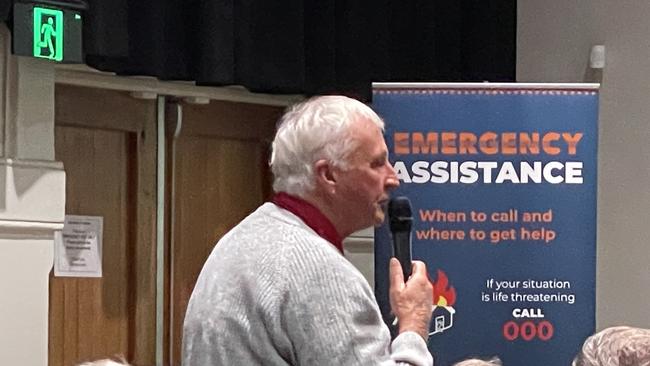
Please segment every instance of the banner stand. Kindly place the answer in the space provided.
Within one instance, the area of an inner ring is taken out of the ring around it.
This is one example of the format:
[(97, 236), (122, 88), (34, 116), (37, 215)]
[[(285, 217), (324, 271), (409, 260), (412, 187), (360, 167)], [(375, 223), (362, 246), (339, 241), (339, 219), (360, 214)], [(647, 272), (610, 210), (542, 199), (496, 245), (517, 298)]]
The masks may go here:
[[(400, 180), (400, 187), (392, 194), (408, 196), (413, 204), (413, 259), (425, 261), (434, 287), (434, 303), (428, 344), (437, 366), (447, 366), (467, 358), (499, 356), (505, 365), (548, 366), (569, 365), (587, 336), (594, 332), (595, 322), (597, 143), (598, 84), (374, 83), (372, 108), (386, 121), (385, 135), (391, 160)], [(375, 273), (376, 295), (386, 323), (392, 324), (388, 299), (388, 260), (392, 254), (390, 232), (385, 224), (375, 231)]]

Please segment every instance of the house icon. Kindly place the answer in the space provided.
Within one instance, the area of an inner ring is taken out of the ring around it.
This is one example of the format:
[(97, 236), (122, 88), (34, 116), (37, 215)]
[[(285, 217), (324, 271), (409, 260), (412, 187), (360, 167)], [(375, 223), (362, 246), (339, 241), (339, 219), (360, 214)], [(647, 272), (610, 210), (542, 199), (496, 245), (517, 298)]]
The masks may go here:
[(450, 306), (443, 306), (433, 305), (432, 310), (432, 320), (431, 325), (429, 331), (430, 336), (437, 333), (441, 333), (446, 330), (453, 326), (453, 318), (455, 313), (455, 309)]

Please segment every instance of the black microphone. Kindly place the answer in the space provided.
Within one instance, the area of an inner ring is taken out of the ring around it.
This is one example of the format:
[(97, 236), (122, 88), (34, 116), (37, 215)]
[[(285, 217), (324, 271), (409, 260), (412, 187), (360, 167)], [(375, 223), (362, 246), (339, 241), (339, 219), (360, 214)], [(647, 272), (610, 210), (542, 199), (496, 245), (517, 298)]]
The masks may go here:
[(393, 245), (393, 254), (399, 261), (402, 268), (405, 282), (410, 277), (412, 270), (411, 243), (411, 232), (413, 219), (412, 215), (411, 204), (408, 198), (404, 196), (401, 196), (390, 199), (388, 207), (389, 225), (392, 235)]

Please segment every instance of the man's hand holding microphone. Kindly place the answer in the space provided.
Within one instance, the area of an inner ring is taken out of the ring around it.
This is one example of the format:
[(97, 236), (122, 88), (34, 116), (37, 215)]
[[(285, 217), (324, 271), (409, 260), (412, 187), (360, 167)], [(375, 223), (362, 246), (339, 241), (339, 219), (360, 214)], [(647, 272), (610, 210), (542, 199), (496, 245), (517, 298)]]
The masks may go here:
[(390, 201), (388, 210), (393, 242), (394, 257), (390, 259), (389, 270), (390, 283), (389, 296), (391, 308), (398, 321), (398, 333), (413, 331), (420, 335), (425, 341), (428, 339), (429, 329), (432, 312), (433, 288), (424, 262), (411, 260), (411, 241), (412, 215), (410, 201), (405, 197), (396, 197)]

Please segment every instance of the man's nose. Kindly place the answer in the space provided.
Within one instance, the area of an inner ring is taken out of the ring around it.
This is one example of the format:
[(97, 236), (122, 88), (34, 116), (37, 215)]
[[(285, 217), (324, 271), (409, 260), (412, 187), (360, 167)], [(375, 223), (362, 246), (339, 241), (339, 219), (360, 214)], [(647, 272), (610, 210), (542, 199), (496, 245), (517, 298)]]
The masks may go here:
[(387, 188), (392, 189), (397, 188), (400, 184), (396, 172), (394, 168), (390, 162), (387, 162), (388, 175), (386, 180), (386, 184), (385, 184)]

